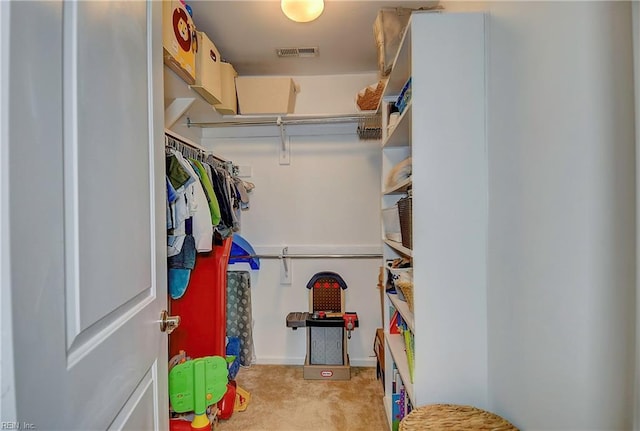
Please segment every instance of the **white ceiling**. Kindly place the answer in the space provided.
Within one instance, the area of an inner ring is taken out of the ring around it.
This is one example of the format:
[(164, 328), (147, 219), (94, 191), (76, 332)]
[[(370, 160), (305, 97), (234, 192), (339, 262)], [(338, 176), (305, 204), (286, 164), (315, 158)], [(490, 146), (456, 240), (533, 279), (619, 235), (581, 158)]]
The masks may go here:
[[(416, 8), (435, 5), (438, 1), (399, 1), (395, 0), (369, 1), (326, 0), (323, 14), (315, 21), (308, 23), (295, 23), (286, 18), (280, 9), (280, 0), (237, 0), (227, 1), (186, 0), (193, 10), (193, 18), (198, 31), (204, 31), (220, 51), (222, 58), (231, 63), (240, 75), (328, 75), (373, 72), (377, 70), (377, 54), (373, 26), (378, 10), (384, 7), (407, 7)], [(314, 58), (279, 58), (276, 54), (276, 48), (318, 47), (320, 55)]]

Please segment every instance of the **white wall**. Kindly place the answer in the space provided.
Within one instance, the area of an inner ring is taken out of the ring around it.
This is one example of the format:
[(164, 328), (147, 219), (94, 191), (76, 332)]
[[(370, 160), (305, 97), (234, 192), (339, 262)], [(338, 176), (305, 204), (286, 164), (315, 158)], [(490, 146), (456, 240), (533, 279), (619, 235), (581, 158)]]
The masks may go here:
[[(193, 121), (193, 115), (197, 117), (203, 112), (209, 115), (213, 113), (213, 108), (204, 101), (195, 91), (190, 89), (176, 74), (165, 65), (163, 70), (164, 82), (164, 98), (165, 120), (165, 128), (166, 128), (195, 143), (199, 143), (202, 132), (200, 128), (194, 127), (189, 127), (187, 124), (188, 119)], [(171, 115), (174, 109), (171, 105), (177, 97), (184, 102), (186, 100), (192, 100), (190, 107), (177, 121)], [(176, 87), (179, 87), (180, 91), (188, 94), (180, 94), (176, 91)], [(174, 122), (167, 125), (167, 121)]]
[(348, 113), (357, 111), (356, 98), (356, 94), (363, 89), (370, 85), (375, 85), (378, 80), (377, 73), (371, 73), (367, 74), (338, 75), (318, 76), (298, 76), (293, 79), (300, 88), (300, 91), (296, 98), (295, 114), (325, 114)]
[(490, 397), (494, 409), (526, 430), (631, 429), (633, 405), (635, 298), (635, 188), (634, 115), (630, 4), (626, 2), (496, 2), (490, 4), (488, 133), (489, 143), (489, 353)]
[[(242, 213), (242, 228), (240, 234), (252, 244), (258, 253), (279, 254), (284, 246), (289, 246), (289, 253), (309, 254), (381, 254), (379, 205), (381, 158), (379, 141), (359, 141), (354, 124), (286, 126), (286, 134), (290, 151), (289, 164), (280, 164), (281, 132), (274, 126), (209, 129), (202, 129), (201, 144), (221, 156), (251, 171), (251, 176), (244, 178), (257, 186), (251, 194), (251, 209)], [(377, 288), (378, 270), (382, 259), (290, 259), (290, 279), (281, 284), (282, 262), (277, 259), (261, 259), (261, 270), (252, 272), (252, 301), (256, 363), (303, 364), (306, 350), (306, 331), (286, 328), (285, 319), (290, 311), (309, 311), (307, 283), (316, 272), (327, 270), (338, 272), (349, 286), (346, 292), (346, 309), (358, 313), (360, 326), (353, 334), (348, 346), (352, 365), (374, 365), (373, 346), (375, 331), (382, 323), (379, 292)], [(375, 73), (357, 75), (313, 76), (292, 77), (301, 89), (296, 101), (295, 115), (356, 113), (355, 94), (378, 79)]]
[[(243, 212), (241, 235), (251, 243), (258, 253), (279, 254), (283, 246), (289, 246), (289, 253), (380, 253), (379, 185), (380, 181), (380, 153), (378, 141), (361, 141), (353, 134), (326, 135), (331, 126), (324, 126), (324, 135), (290, 137), (290, 165), (279, 165), (280, 137), (230, 138), (220, 140), (204, 137), (201, 144), (239, 165), (251, 167), (252, 175), (245, 179), (257, 185), (251, 196), (250, 210)], [(309, 311), (307, 282), (317, 272), (326, 270), (339, 272), (349, 286), (346, 292), (346, 309), (358, 313), (360, 324), (348, 344), (352, 365), (374, 365), (372, 346), (376, 328), (381, 326), (380, 300), (376, 285), (381, 259), (290, 259), (290, 283), (281, 284), (282, 262), (277, 259), (261, 259), (261, 269), (252, 274), (252, 300), (257, 363), (303, 364), (306, 346), (305, 330), (293, 331), (285, 326), (285, 317), (291, 311)]]

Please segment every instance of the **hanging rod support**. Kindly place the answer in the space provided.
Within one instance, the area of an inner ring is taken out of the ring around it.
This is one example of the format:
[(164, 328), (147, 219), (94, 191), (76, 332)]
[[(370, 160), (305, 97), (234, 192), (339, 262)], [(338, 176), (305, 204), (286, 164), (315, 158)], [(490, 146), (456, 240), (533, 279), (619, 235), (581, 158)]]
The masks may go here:
[(290, 147), (289, 136), (287, 138), (284, 124), (282, 120), (282, 117), (278, 116), (276, 123), (278, 125), (280, 130), (281, 146), (279, 157), (279, 165), (290, 165)]
[(284, 267), (285, 273), (287, 274), (289, 270), (288, 268), (287, 259), (290, 256), (287, 256), (288, 251), (288, 247), (284, 247), (282, 250), (282, 252), (279, 256), (280, 259), (282, 259)]
[(279, 126), (282, 145), (282, 152), (286, 151), (285, 134), (285, 130), (284, 125), (282, 121), (282, 117), (278, 116), (276, 124)]

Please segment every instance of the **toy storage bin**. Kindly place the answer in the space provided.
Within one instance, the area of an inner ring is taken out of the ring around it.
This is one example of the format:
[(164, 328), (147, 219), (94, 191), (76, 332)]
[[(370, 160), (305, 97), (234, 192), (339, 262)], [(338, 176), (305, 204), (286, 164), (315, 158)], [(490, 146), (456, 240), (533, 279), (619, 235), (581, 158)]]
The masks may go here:
[(408, 306), (410, 311), (414, 312), (413, 289), (413, 267), (401, 268), (393, 268), (387, 265), (393, 286), (402, 294), (400, 299), (404, 299)]
[(398, 210), (399, 221), (401, 233), (401, 241), (403, 246), (407, 248), (412, 249), (412, 196), (410, 191), (408, 196), (399, 200), (397, 204)]
[(177, 0), (162, 1), (163, 7), (163, 55), (164, 63), (183, 79), (188, 84), (194, 84), (196, 76), (195, 61), (196, 49), (195, 30), (195, 26), (191, 17), (182, 4)]
[(402, 238), (401, 235), (401, 231), (398, 208), (396, 204), (392, 207), (388, 208), (382, 210), (383, 225), (384, 229), (385, 238), (392, 241), (401, 242)]
[(209, 104), (214, 105), (222, 102), (221, 65), (221, 57), (217, 48), (204, 32), (196, 32), (198, 44), (198, 49), (195, 60), (196, 70), (196, 79), (195, 84), (190, 87), (204, 98)]
[(238, 102), (240, 114), (282, 114), (293, 113), (295, 106), (296, 90), (294, 82), (291, 78), (283, 77), (242, 77), (240, 76), (236, 78), (236, 85), (238, 97)]

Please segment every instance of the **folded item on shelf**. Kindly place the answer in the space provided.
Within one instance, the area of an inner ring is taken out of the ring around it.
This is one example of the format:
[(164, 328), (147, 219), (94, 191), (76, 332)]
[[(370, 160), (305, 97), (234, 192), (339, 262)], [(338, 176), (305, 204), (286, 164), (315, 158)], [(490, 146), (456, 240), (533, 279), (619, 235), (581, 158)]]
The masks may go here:
[(393, 167), (389, 172), (387, 176), (386, 183), (387, 188), (391, 188), (412, 176), (412, 158), (408, 156), (408, 158), (400, 162)]

